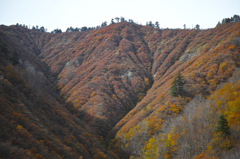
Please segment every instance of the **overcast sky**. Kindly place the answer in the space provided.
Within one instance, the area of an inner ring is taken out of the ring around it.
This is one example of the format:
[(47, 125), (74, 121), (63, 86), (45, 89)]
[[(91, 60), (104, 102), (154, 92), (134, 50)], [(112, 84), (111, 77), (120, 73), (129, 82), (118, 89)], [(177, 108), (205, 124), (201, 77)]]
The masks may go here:
[(240, 0), (0, 0), (0, 24), (8, 25), (17, 24), (15, 23), (30, 25), (31, 27), (34, 25), (43, 26), (50, 31), (59, 28), (65, 31), (67, 27), (82, 27), (84, 26), (91, 27), (99, 25), (104, 21), (110, 22), (112, 18), (124, 16), (127, 19), (132, 19), (140, 24), (146, 25), (146, 21), (159, 22), (161, 28), (183, 28), (184, 23), (189, 28), (191, 28), (197, 24), (199, 24), (201, 28), (212, 28), (216, 26), (217, 22), (227, 17), (231, 17), (235, 14), (240, 15)]

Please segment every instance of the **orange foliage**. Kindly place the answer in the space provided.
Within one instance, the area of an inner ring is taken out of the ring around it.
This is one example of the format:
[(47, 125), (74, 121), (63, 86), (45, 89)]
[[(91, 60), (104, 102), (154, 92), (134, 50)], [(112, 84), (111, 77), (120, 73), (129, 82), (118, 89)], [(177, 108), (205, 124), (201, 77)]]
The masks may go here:
[[(126, 23), (119, 23), (93, 31), (70, 33), (56, 35), (37, 32), (13, 26), (9, 27), (0, 26), (1, 33), (0, 42), (7, 43), (11, 49), (18, 50), (22, 61), (29, 61), (31, 67), (23, 63), (18, 66), (13, 66), (8, 58), (0, 59), (1, 83), (0, 87), (1, 93), (0, 101), (6, 104), (0, 118), (5, 127), (0, 134), (5, 136), (4, 142), (10, 142), (19, 147), (27, 147), (26, 142), (33, 147), (30, 151), (31, 157), (70, 158), (83, 155), (87, 158), (104, 158), (108, 157), (102, 152), (109, 152), (100, 143), (104, 140), (95, 136), (106, 136), (110, 130), (117, 132), (117, 136), (129, 151), (137, 149), (141, 150), (141, 146), (147, 148), (145, 153), (147, 157), (157, 158), (159, 154), (153, 154), (152, 152), (160, 151), (157, 146), (158, 141), (154, 136), (160, 134), (162, 128), (168, 128), (166, 123), (171, 119), (181, 115), (184, 111), (185, 105), (191, 100), (184, 97), (193, 97), (198, 94), (209, 95), (217, 89), (220, 84), (227, 81), (232, 75), (236, 67), (240, 65), (239, 47), (235, 37), (239, 37), (239, 23), (222, 25), (214, 29), (204, 30), (178, 30), (169, 29), (163, 30)], [(223, 112), (227, 119), (232, 130), (239, 130), (239, 84), (233, 86), (229, 85), (218, 91), (214, 99), (218, 107), (217, 111)], [(178, 133), (173, 131), (164, 135), (161, 142), (165, 143), (166, 149), (162, 154), (166, 158), (171, 158), (178, 149), (178, 140), (182, 136)], [(184, 87), (183, 97), (170, 98), (170, 88), (174, 75), (180, 70), (187, 81)], [(18, 75), (28, 70), (30, 73), (33, 69), (41, 71), (45, 80), (34, 79), (41, 86), (37, 89), (26, 85), (27, 80)], [(68, 105), (63, 102), (58, 102), (57, 91), (52, 90), (55, 81)], [(223, 149), (228, 149), (231, 143), (227, 141), (222, 144)], [(117, 153), (121, 148), (120, 140), (115, 146)], [(36, 56), (41, 57), (41, 62)], [(43, 91), (38, 94), (38, 89)], [(19, 103), (25, 104), (20, 107)], [(16, 129), (20, 131), (9, 131)], [(203, 127), (200, 132), (206, 129)]]

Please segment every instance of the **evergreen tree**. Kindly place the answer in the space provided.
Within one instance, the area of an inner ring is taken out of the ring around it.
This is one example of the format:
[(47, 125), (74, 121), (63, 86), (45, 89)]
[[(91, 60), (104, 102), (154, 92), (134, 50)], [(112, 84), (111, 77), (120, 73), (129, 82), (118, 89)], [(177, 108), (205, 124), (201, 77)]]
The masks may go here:
[(220, 21), (218, 21), (217, 25), (215, 26), (217, 26), (221, 25)]
[(152, 21), (149, 21), (149, 26), (153, 26), (153, 25)]
[(60, 29), (56, 29), (51, 32), (52, 33), (56, 33), (54, 34), (61, 33), (62, 33), (62, 30)]
[(216, 132), (222, 132), (225, 137), (230, 135), (230, 126), (229, 128), (228, 122), (225, 117), (224, 115), (220, 115), (219, 117), (218, 124), (216, 130)]
[(133, 23), (134, 25), (134, 21), (131, 19), (129, 19), (129, 23)]
[(101, 27), (103, 27), (107, 26), (107, 22), (105, 20), (103, 23), (102, 21)]
[(156, 20), (155, 27), (159, 29), (160, 28), (158, 20), (157, 22)]
[(171, 95), (175, 97), (180, 96), (178, 95), (182, 95), (183, 91), (183, 86), (185, 82), (184, 83), (184, 78), (182, 76), (180, 72), (179, 71), (176, 77), (175, 77), (173, 82), (172, 84), (171, 91)]
[(43, 27), (44, 26), (40, 27), (39, 31), (41, 32), (45, 32), (45, 28)]
[(115, 24), (114, 19), (112, 19), (111, 22), (111, 24)]
[(123, 17), (121, 17), (120, 20), (121, 22), (125, 22), (125, 18)]
[(231, 17), (231, 22), (239, 22), (240, 20), (240, 16), (238, 15), (233, 15), (235, 16)]
[(198, 30), (200, 30), (200, 25), (198, 24), (194, 27)]
[(81, 28), (81, 30), (82, 32), (87, 31), (88, 31), (88, 28), (85, 26)]

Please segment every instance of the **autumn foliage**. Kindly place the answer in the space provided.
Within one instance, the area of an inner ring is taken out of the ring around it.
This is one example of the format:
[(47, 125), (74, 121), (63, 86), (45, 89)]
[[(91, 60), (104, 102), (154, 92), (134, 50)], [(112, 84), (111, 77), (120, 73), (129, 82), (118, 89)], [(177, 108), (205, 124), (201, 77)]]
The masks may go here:
[[(230, 23), (220, 25), (213, 29), (203, 30), (160, 29), (149, 26), (143, 26), (126, 22), (122, 22), (98, 29), (84, 32), (73, 32), (58, 34), (43, 33), (16, 26), (0, 26), (0, 72), (1, 134), (0, 149), (4, 150), (3, 155), (11, 158), (15, 156), (22, 158), (217, 158), (222, 155), (227, 158), (239, 155), (239, 123), (240, 87), (239, 78), (240, 56), (240, 22)], [(219, 116), (224, 116), (224, 123), (228, 122), (229, 130), (217, 131)], [(172, 85), (181, 89), (171, 95), (171, 89)], [(179, 71), (182, 77), (177, 79)]]

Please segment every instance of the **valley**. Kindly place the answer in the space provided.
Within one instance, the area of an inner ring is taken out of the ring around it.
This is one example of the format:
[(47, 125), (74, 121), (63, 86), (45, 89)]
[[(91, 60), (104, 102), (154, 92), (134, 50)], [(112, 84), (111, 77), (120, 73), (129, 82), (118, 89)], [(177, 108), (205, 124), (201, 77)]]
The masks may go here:
[[(24, 28), (20, 26), (0, 26), (0, 63), (0, 74), (1, 90), (0, 94), (1, 112), (1, 148), (5, 151), (1, 154), (6, 157), (19, 156), (19, 158), (137, 158), (196, 158), (206, 157), (219, 158), (219, 156), (232, 157), (239, 155), (239, 128), (240, 64), (240, 22), (221, 24), (212, 29), (203, 30), (191, 29), (160, 29), (149, 26), (143, 26), (127, 22), (121, 22), (93, 30), (82, 32), (69, 32), (57, 34), (40, 32)], [(174, 98), (171, 94), (171, 88), (174, 78), (180, 72), (184, 79), (183, 92)], [(231, 135), (221, 137), (221, 132), (214, 131), (222, 114), (228, 122)]]

